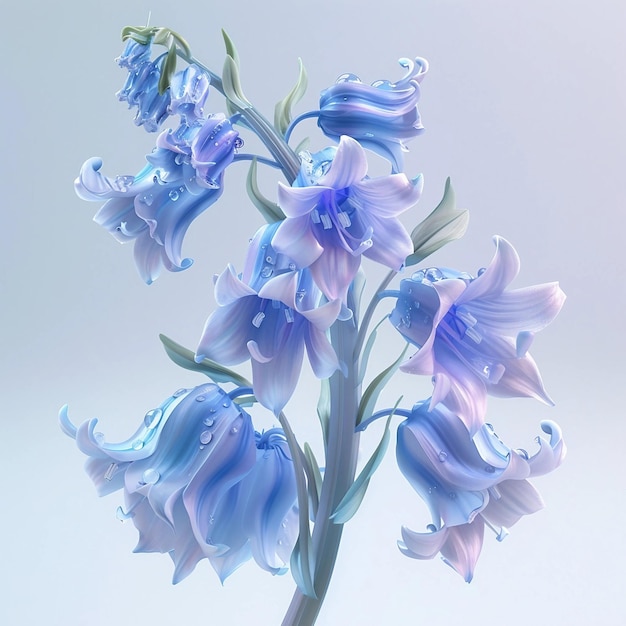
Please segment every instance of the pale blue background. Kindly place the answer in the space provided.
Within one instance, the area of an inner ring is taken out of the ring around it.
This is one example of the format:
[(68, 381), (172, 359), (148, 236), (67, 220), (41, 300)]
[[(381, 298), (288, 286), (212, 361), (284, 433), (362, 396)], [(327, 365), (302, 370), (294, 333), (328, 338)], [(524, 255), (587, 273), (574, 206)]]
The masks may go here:
[[(474, 1), (290, 2), (185, 3), (111, 0), (101, 3), (48, 3), (25, 0), (3, 9), (2, 98), (2, 360), (3, 410), (0, 440), (0, 488), (3, 496), (0, 623), (92, 626), (144, 624), (278, 624), (294, 587), (289, 576), (274, 579), (249, 563), (222, 587), (205, 562), (182, 585), (170, 586), (172, 564), (167, 556), (130, 554), (137, 538), (133, 526), (115, 520), (118, 495), (99, 500), (82, 470), (83, 457), (57, 427), (56, 412), (67, 401), (75, 422), (97, 415), (109, 439), (127, 437), (144, 413), (177, 388), (203, 380), (170, 364), (157, 339), (160, 331), (193, 348), (213, 303), (210, 277), (231, 260), (240, 269), (247, 239), (261, 222), (242, 192), (245, 167), (231, 168), (222, 202), (194, 223), (184, 249), (197, 263), (185, 273), (164, 276), (148, 289), (135, 274), (131, 247), (122, 247), (90, 220), (97, 207), (76, 199), (71, 185), (84, 159), (98, 154), (110, 175), (136, 173), (155, 139), (132, 125), (130, 112), (113, 97), (125, 78), (113, 61), (120, 51), (119, 32), (124, 25), (144, 23), (150, 8), (153, 23), (181, 31), (207, 65), (219, 70), (224, 57), (219, 28), (225, 27), (239, 48), (245, 92), (268, 115), (294, 82), (300, 55), (310, 74), (310, 88), (299, 110), (315, 108), (319, 91), (347, 71), (368, 80), (400, 78), (399, 57), (421, 55), (431, 62), (420, 107), (427, 132), (411, 144), (410, 173), (424, 172), (426, 186), (422, 203), (405, 218), (409, 228), (438, 202), (446, 176), (451, 175), (460, 205), (472, 211), (467, 237), (439, 253), (433, 262), (475, 271), (492, 257), (492, 234), (505, 235), (517, 248), (524, 264), (516, 286), (559, 280), (569, 297), (559, 321), (537, 338), (533, 351), (557, 408), (526, 400), (490, 403), (490, 418), (510, 445), (531, 448), (541, 418), (561, 423), (570, 449), (567, 463), (556, 473), (536, 481), (549, 507), (520, 522), (502, 545), (488, 536), (471, 586), (441, 563), (405, 559), (394, 546), (402, 523), (418, 530), (425, 521), (423, 507), (396, 469), (392, 451), (374, 479), (362, 510), (347, 527), (334, 580), (319, 624), (482, 624), (621, 624), (624, 610), (624, 285), (625, 47), (626, 5), (620, 0)], [(313, 385), (287, 408), (299, 436), (319, 448), (314, 414), (315, 392)], [(417, 399), (427, 387), (405, 375), (395, 382), (387, 397)], [(400, 345), (391, 333), (376, 358), (380, 368), (396, 356)], [(325, 143), (312, 122), (302, 126), (319, 149)], [(379, 429), (363, 439), (364, 455), (376, 444)], [(262, 181), (267, 195), (273, 194), (272, 176)], [(232, 213), (235, 226), (224, 233)]]

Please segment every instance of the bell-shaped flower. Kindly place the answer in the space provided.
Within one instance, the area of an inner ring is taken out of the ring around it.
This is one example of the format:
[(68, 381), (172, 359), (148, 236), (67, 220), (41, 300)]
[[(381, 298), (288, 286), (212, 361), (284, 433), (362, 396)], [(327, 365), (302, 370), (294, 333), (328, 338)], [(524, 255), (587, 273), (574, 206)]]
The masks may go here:
[(280, 225), (273, 241), (276, 250), (290, 257), (300, 268), (309, 267), (315, 282), (329, 300), (345, 299), (348, 287), (359, 269), (362, 255), (398, 271), (413, 248), (411, 238), (397, 217), (416, 203), (421, 193), (422, 179), (409, 180), (405, 174), (395, 174), (372, 179), (366, 176), (368, 167), (365, 152), (358, 142), (348, 136), (342, 136), (337, 151), (327, 149), (305, 159), (295, 187), (287, 187), (279, 182), (278, 203), (287, 217)]
[(86, 469), (101, 496), (122, 489), (125, 497), (125, 509), (118, 508), (119, 519), (131, 519), (140, 533), (136, 551), (169, 553), (175, 565), (173, 583), (179, 582), (192, 571), (199, 560), (207, 557), (223, 581), (239, 565), (253, 556), (260, 566), (274, 573), (282, 571), (295, 542), (296, 492), (293, 466), (281, 431), (273, 430), (266, 434), (255, 433), (249, 415), (215, 384), (205, 384), (192, 389), (181, 389), (148, 413), (136, 434), (124, 443), (107, 443), (103, 434), (95, 431), (97, 420), (93, 418), (76, 428), (69, 420), (65, 406), (60, 415), (62, 430), (76, 440), (79, 449), (87, 455)]
[(408, 556), (420, 559), (431, 559), (440, 551), (445, 561), (469, 582), (482, 547), (485, 526), (495, 531), (500, 542), (508, 533), (507, 529), (524, 516), (543, 508), (543, 500), (526, 478), (550, 472), (560, 465), (565, 455), (565, 448), (559, 427), (552, 422), (542, 422), (541, 426), (550, 439), (536, 438), (540, 450), (531, 456), (523, 450), (512, 450), (499, 439), (490, 425), (485, 424), (472, 436), (463, 421), (441, 404), (429, 411), (427, 403), (420, 403), (414, 408), (409, 418), (399, 426), (397, 434), (397, 460), (401, 471), (429, 508), (433, 521), (428, 533), (417, 533), (407, 528), (402, 529), (401, 551)]
[(204, 108), (209, 92), (209, 76), (193, 63), (181, 72), (177, 72), (172, 78), (170, 85), (170, 113), (181, 117), (182, 121), (191, 126), (198, 121), (206, 118)]
[(320, 306), (321, 295), (307, 269), (299, 269), (292, 259), (276, 252), (273, 241), (278, 225), (273, 224), (261, 228), (250, 243), (242, 276), (238, 276), (231, 265), (216, 279), (215, 294), (218, 307), (206, 321), (195, 359), (199, 361), (206, 357), (226, 365), (234, 365), (251, 358), (254, 392), (259, 402), (276, 414), (281, 411), (292, 395), (300, 375), (305, 347), (314, 373), (318, 378), (328, 378), (339, 366), (336, 355), (326, 335), (326, 331), (337, 319), (341, 310), (341, 302), (335, 299)]
[(116, 60), (119, 66), (130, 71), (136, 70), (145, 63), (150, 62), (152, 50), (151, 42), (146, 44), (141, 43), (131, 38), (126, 40), (126, 45), (123, 52)]
[(479, 273), (477, 278), (452, 270), (433, 268), (415, 273), (412, 278), (401, 281), (397, 303), (389, 318), (398, 331), (420, 350), (399, 368), (410, 373), (434, 376), (434, 390), (431, 407), (443, 401), (474, 432), (480, 427), (485, 413), (487, 394), (504, 397), (534, 397), (547, 403), (552, 403), (544, 388), (535, 362), (527, 352), (535, 332), (541, 330), (553, 320), (563, 305), (565, 296), (556, 282), (507, 291), (506, 288), (519, 272), (519, 257), (509, 242), (496, 236), (496, 253), (490, 265)]
[(116, 94), (119, 100), (128, 103), (129, 108), (138, 107), (134, 121), (136, 125), (143, 126), (147, 132), (156, 132), (164, 120), (169, 116), (170, 90), (166, 89), (163, 93), (159, 93), (159, 81), (167, 53), (163, 53), (153, 61), (143, 59), (143, 54), (138, 55), (136, 59), (131, 62), (129, 56), (127, 65), (129, 72), (123, 88)]
[(386, 80), (377, 81), (371, 85), (364, 84), (355, 74), (344, 74), (338, 78), (336, 84), (321, 93), (318, 125), (327, 136), (336, 140), (342, 135), (347, 135), (391, 161), (394, 171), (401, 171), (403, 158), (401, 153), (406, 150), (404, 142), (424, 132), (417, 106), (420, 95), (420, 84), (429, 66), (424, 59), (418, 58), (414, 61), (410, 59), (400, 59), (399, 63), (409, 71), (397, 84)]
[[(135, 241), (134, 254), (136, 265), (143, 280), (149, 284), (157, 278), (163, 266), (170, 271), (178, 271), (188, 268), (193, 260), (182, 257), (182, 243), (187, 230), (195, 218), (219, 199), (223, 191), (222, 182), (225, 168), (232, 162), (237, 145), (237, 133), (223, 116), (211, 116), (206, 122), (208, 129), (198, 125), (190, 127), (184, 123), (175, 131), (166, 131), (157, 138), (157, 148), (145, 159), (149, 162), (137, 176), (121, 176), (111, 179), (101, 174), (102, 161), (98, 158), (89, 159), (83, 166), (75, 184), (77, 195), (86, 200), (105, 202), (93, 219), (121, 242)], [(221, 123), (221, 129), (216, 133), (209, 147), (206, 138)]]

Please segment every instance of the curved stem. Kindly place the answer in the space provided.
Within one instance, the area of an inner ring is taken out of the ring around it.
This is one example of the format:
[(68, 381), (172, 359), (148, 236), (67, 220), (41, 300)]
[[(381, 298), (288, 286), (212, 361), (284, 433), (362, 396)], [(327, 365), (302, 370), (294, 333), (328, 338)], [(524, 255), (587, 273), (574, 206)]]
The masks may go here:
[(306, 119), (314, 117), (319, 117), (321, 111), (317, 110), (313, 110), (302, 114), (293, 120), (288, 127), (285, 133), (285, 141), (288, 142), (295, 126)]
[(358, 360), (355, 356), (355, 348), (358, 332), (353, 319), (345, 322), (338, 321), (331, 328), (330, 332), (332, 344), (340, 361), (344, 363), (346, 374), (338, 370), (330, 379), (331, 406), (327, 455), (318, 511), (312, 537), (312, 544), (315, 561), (314, 587), (317, 598), (307, 597), (297, 588), (281, 626), (310, 626), (314, 624), (323, 602), (329, 585), (336, 560), (344, 524), (335, 524), (330, 518), (341, 500), (354, 481), (360, 434), (354, 432), (360, 396), (358, 380)]

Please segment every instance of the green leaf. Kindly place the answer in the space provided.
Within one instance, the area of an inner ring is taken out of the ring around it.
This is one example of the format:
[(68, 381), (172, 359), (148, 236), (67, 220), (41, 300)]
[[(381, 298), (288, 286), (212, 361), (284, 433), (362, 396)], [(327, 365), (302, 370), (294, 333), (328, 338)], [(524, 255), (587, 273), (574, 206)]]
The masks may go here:
[(317, 406), (317, 413), (321, 426), (325, 448), (327, 448), (330, 416), (330, 384), (329, 379), (321, 379), (320, 394)]
[(212, 360), (205, 358), (200, 363), (196, 363), (194, 359), (194, 353), (162, 334), (159, 337), (163, 344), (167, 354), (174, 363), (186, 369), (203, 373), (217, 383), (231, 382), (239, 386), (250, 387), (251, 383), (244, 377)]
[(305, 137), (296, 147), (293, 152), (297, 155), (298, 155), (303, 151), (307, 149), (310, 143), (310, 139), (309, 137)]
[(150, 42), (158, 28), (145, 26), (138, 27), (128, 26), (122, 29), (121, 37), (123, 42), (130, 38), (141, 44), (146, 45)]
[(255, 157), (251, 163), (246, 182), (246, 188), (250, 199), (268, 223), (273, 223), (284, 220), (285, 216), (280, 207), (263, 196), (258, 186), (257, 179), (257, 160)]
[(463, 236), (467, 228), (469, 219), (469, 211), (456, 209), (455, 196), (449, 177), (446, 182), (443, 198), (435, 209), (412, 231), (411, 236), (414, 246), (414, 252), (406, 258), (405, 264), (407, 267), (418, 263), (446, 244)]
[(366, 343), (362, 354), (358, 377), (359, 384), (361, 384), (364, 378), (370, 354), (377, 336), (377, 330), (387, 319), (389, 315), (385, 315), (376, 325), (372, 331)]
[(308, 490), (312, 507), (313, 519), (314, 521), (317, 514), (319, 502), (319, 496), (322, 485), (322, 478), (317, 461), (313, 452), (308, 443), (305, 442), (304, 447), (304, 454), (303, 463), (307, 479)]
[(283, 100), (279, 101), (275, 106), (274, 119), (274, 125), (280, 134), (284, 135), (291, 121), (291, 107), (300, 100), (306, 91), (308, 81), (307, 74), (301, 59), (298, 59), (299, 67), (299, 74), (298, 79), (295, 85)]
[(232, 40), (223, 28), (222, 30), (222, 37), (223, 37), (227, 55), (231, 57), (237, 66), (239, 66), (239, 56), (236, 48)]
[(311, 570), (311, 564), (313, 561), (310, 539), (301, 542), (302, 535), (300, 535), (291, 554), (290, 563), (291, 572), (295, 582), (302, 593), (308, 597), (315, 599), (317, 598), (313, 583), (313, 578)]
[(241, 86), (239, 72), (239, 67), (235, 61), (231, 56), (227, 55), (225, 59), (222, 77), (222, 84), (225, 96), (235, 107), (243, 110), (253, 105), (246, 99)]
[(173, 76), (175, 72), (177, 60), (176, 47), (173, 41), (170, 44), (168, 52), (162, 67), (158, 85), (159, 94), (163, 94), (169, 87)]
[(400, 364), (403, 360), (409, 344), (407, 343), (399, 358), (387, 368), (374, 378), (365, 391), (360, 401), (356, 424), (357, 426), (364, 420), (369, 418), (373, 413), (377, 401), (381, 391), (397, 370)]
[(366, 492), (371, 477), (378, 467), (383, 458), (388, 446), (390, 437), (389, 426), (393, 412), (387, 420), (382, 438), (379, 444), (366, 464), (354, 482), (348, 490), (335, 510), (331, 517), (334, 523), (343, 524), (350, 520), (357, 511), (361, 504)]

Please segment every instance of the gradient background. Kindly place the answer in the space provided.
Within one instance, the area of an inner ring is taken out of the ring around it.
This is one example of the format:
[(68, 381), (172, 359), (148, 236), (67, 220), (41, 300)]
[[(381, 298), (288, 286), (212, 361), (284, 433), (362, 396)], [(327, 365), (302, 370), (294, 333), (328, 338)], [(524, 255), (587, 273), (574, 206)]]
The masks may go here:
[[(239, 47), (245, 93), (268, 117), (295, 80), (299, 55), (309, 71), (310, 87), (298, 111), (316, 108), (318, 93), (344, 72), (355, 72), (366, 82), (403, 75), (395, 60), (402, 56), (425, 56), (431, 63), (420, 106), (427, 132), (409, 145), (408, 172), (425, 174), (423, 201), (404, 218), (409, 229), (435, 206), (450, 174), (459, 204), (472, 212), (467, 237), (441, 250), (431, 262), (474, 271), (491, 260), (493, 233), (509, 238), (522, 256), (522, 271), (514, 286), (559, 280), (569, 299), (556, 323), (538, 337), (532, 350), (557, 407), (551, 409), (531, 400), (491, 401), (489, 417), (509, 445), (532, 448), (541, 418), (560, 422), (570, 451), (562, 469), (536, 481), (548, 508), (519, 522), (501, 545), (488, 535), (471, 586), (439, 561), (421, 562), (404, 558), (395, 547), (401, 523), (418, 530), (426, 521), (424, 507), (398, 472), (392, 449), (373, 481), (361, 511), (347, 526), (335, 576), (319, 624), (464, 624), (622, 624), (624, 609), (624, 330), (624, 219), (626, 7), (622, 0), (472, 1), (291, 2), (175, 3), (156, 0), (45, 3), (25, 0), (3, 9), (2, 109), (4, 148), (2, 159), (2, 345), (1, 492), (3, 497), (0, 622), (7, 625), (278, 624), (293, 592), (291, 577), (273, 578), (250, 563), (240, 569), (222, 587), (205, 560), (185, 582), (171, 587), (172, 564), (166, 555), (131, 555), (137, 531), (114, 518), (120, 495), (98, 499), (82, 468), (84, 457), (57, 427), (56, 411), (67, 401), (75, 423), (97, 415), (109, 440), (128, 437), (146, 411), (178, 388), (205, 380), (170, 363), (156, 338), (161, 331), (193, 349), (213, 303), (210, 277), (231, 261), (240, 269), (247, 240), (261, 222), (242, 191), (246, 166), (230, 168), (222, 201), (193, 224), (183, 251), (197, 261), (186, 273), (164, 275), (148, 289), (133, 268), (131, 246), (122, 247), (90, 220), (97, 207), (75, 197), (72, 182), (87, 157), (101, 155), (107, 175), (136, 174), (156, 138), (133, 126), (131, 113), (113, 97), (126, 76), (112, 60), (122, 51), (118, 33), (125, 24), (143, 24), (150, 9), (152, 24), (169, 26), (185, 35), (195, 54), (218, 72), (224, 59), (220, 28), (225, 28)], [(314, 409), (316, 394), (313, 384), (287, 406), (298, 435), (319, 450)], [(429, 392), (427, 384), (399, 375), (385, 398), (406, 394), (408, 404)], [(390, 332), (375, 357), (379, 370), (397, 355), (402, 342)], [(299, 132), (312, 136), (314, 150), (327, 143), (312, 121)], [(363, 438), (364, 457), (378, 443), (379, 424)], [(272, 174), (262, 188), (271, 197), (275, 178)], [(221, 111), (223, 100), (215, 93), (211, 106)]]

